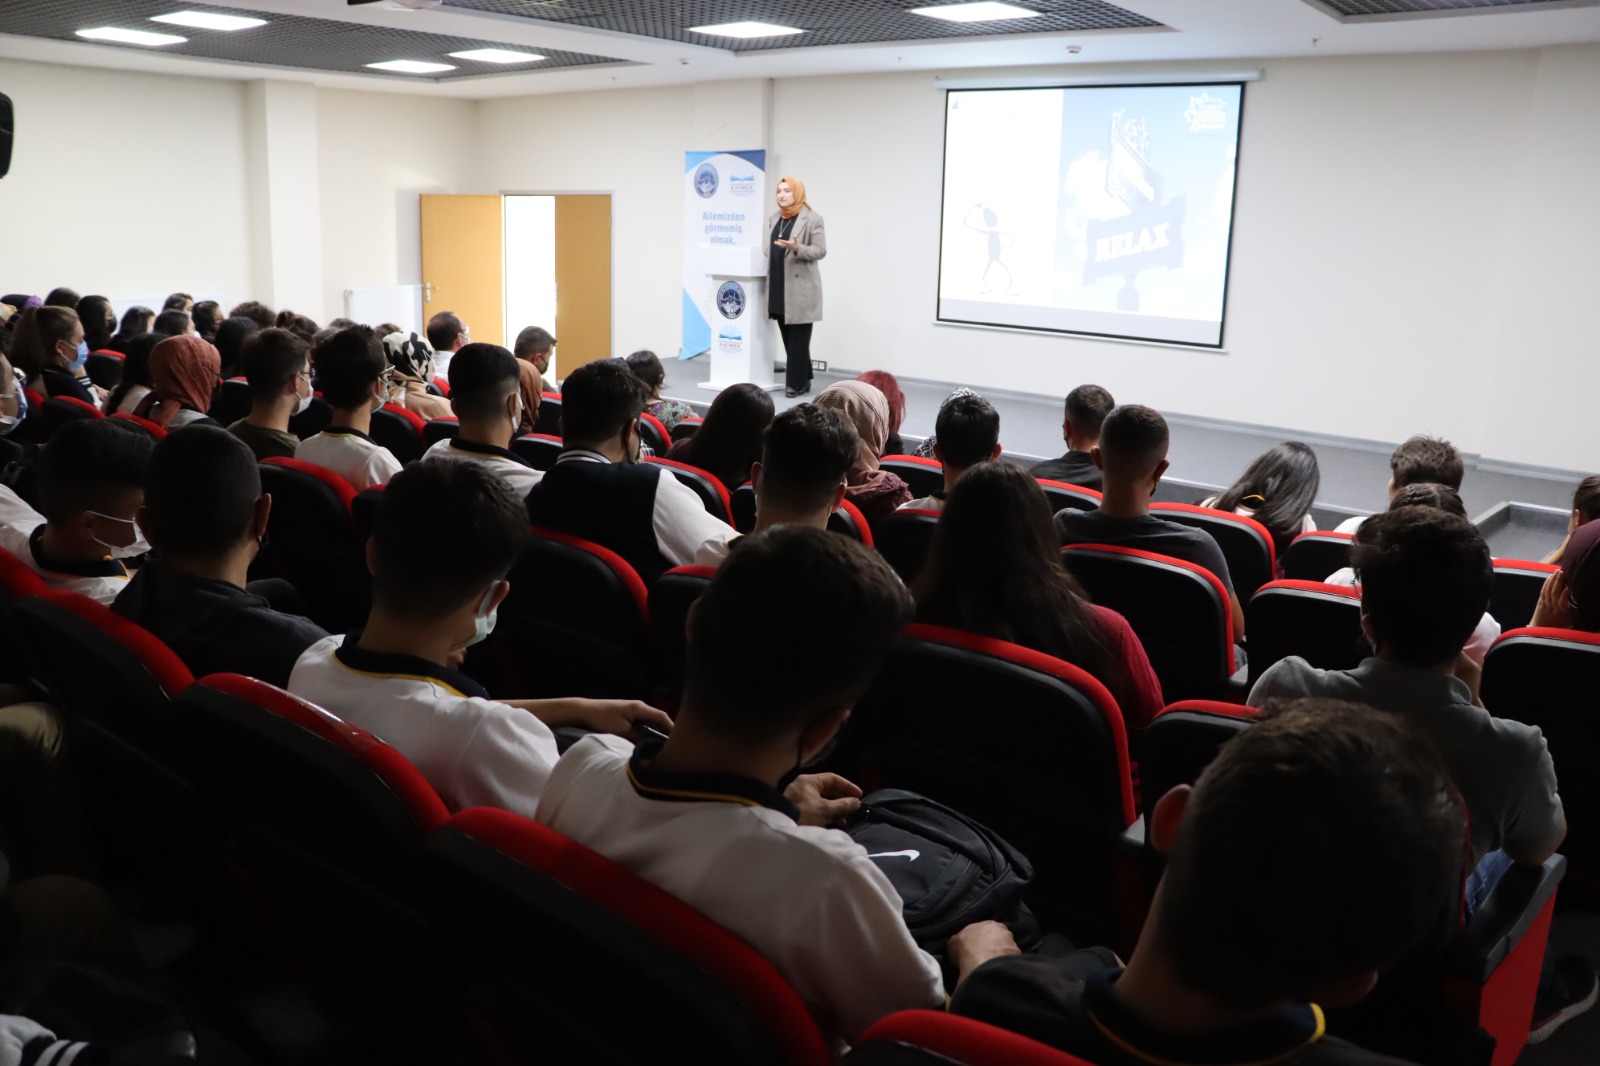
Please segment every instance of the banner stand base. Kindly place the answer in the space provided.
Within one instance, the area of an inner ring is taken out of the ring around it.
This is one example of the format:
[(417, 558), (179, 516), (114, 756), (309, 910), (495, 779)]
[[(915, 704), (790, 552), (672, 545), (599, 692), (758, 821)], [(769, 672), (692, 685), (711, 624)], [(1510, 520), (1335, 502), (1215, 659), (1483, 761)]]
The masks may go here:
[[(745, 383), (743, 379), (733, 379), (721, 382), (713, 381), (699, 382), (696, 387), (700, 389), (718, 393), (734, 384)], [(785, 382), (779, 381), (768, 383), (758, 381), (753, 383), (767, 391), (780, 391), (786, 388)]]

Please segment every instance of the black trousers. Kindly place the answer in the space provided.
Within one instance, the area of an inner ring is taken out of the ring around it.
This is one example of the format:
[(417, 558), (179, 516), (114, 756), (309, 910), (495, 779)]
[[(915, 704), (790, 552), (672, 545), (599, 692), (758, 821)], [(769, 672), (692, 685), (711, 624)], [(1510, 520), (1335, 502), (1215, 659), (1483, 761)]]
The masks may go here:
[(780, 329), (786, 356), (786, 388), (808, 388), (812, 379), (812, 371), (810, 357), (810, 343), (814, 323), (788, 324), (782, 316), (776, 316)]

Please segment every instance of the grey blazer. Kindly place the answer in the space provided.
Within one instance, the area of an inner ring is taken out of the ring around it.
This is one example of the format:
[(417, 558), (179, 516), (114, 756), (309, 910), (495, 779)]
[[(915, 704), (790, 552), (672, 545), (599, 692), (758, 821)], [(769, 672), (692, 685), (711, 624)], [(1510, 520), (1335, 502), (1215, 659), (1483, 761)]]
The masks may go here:
[[(822, 216), (808, 207), (802, 207), (790, 235), (797, 247), (786, 252), (784, 258), (784, 317), (786, 322), (800, 324), (821, 321), (823, 305), (818, 261), (825, 257), (827, 250)], [(768, 218), (767, 229), (769, 237), (779, 218), (779, 213), (775, 212)]]

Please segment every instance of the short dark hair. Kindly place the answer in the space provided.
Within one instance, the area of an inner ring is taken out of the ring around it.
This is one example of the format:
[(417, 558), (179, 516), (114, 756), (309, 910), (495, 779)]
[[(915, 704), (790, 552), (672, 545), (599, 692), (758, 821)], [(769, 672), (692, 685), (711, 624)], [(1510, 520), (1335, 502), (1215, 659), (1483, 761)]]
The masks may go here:
[(804, 402), (774, 417), (762, 434), (762, 470), (760, 493), (763, 498), (790, 510), (810, 512), (818, 510), (831, 501), (859, 454), (859, 438), (852, 425), (837, 411)]
[(1103, 422), (1099, 444), (1103, 464), (1107, 470), (1133, 470), (1143, 467), (1153, 455), (1166, 449), (1170, 440), (1167, 424), (1159, 412), (1147, 406), (1139, 405), (1123, 405), (1113, 409)]
[(1106, 418), (1116, 405), (1111, 394), (1101, 386), (1089, 384), (1079, 386), (1066, 395), (1064, 411), (1065, 419), (1071, 423), (1075, 430), (1086, 436), (1098, 437)]
[(252, 400), (270, 402), (284, 395), (285, 389), (306, 366), (308, 359), (308, 346), (304, 340), (289, 330), (275, 327), (261, 330), (251, 335), (244, 343), (241, 354), (243, 373), (247, 380)]
[(937, 445), (944, 464), (959, 468), (965, 468), (991, 458), (999, 439), (1000, 416), (992, 404), (979, 395), (967, 393), (950, 398), (939, 410), (935, 425)]
[(230, 310), (228, 317), (245, 317), (256, 323), (258, 327), (263, 329), (273, 327), (275, 320), (275, 315), (271, 308), (258, 301), (251, 300), (239, 304)]
[(1459, 889), (1466, 821), (1447, 766), (1430, 741), (1402, 718), (1363, 705), (1322, 698), (1270, 704), (1262, 720), (1229, 740), (1195, 785), (1165, 871), (1156, 908), (1160, 951), (1182, 983), (1239, 1010), (1308, 998), (1330, 984), (1380, 970), (1401, 957), (1447, 920)]
[(85, 511), (105, 512), (117, 506), (123, 496), (143, 487), (145, 472), (154, 444), (153, 438), (136, 427), (115, 419), (68, 421), (53, 434), (41, 454), (37, 475), (40, 512), (51, 522), (64, 520)]
[(331, 407), (348, 410), (360, 407), (372, 396), (371, 387), (388, 366), (387, 357), (380, 341), (367, 326), (355, 326), (338, 331), (318, 345), (316, 352), (315, 383)]
[(1600, 475), (1592, 475), (1583, 479), (1575, 491), (1573, 505), (1573, 510), (1578, 512), (1586, 523), (1600, 517)]
[(187, 311), (192, 307), (194, 300), (192, 295), (184, 292), (174, 292), (165, 299), (162, 310), (178, 309)]
[(660, 388), (664, 382), (664, 369), (658, 356), (653, 351), (641, 350), (632, 353), (626, 357), (626, 362), (630, 370), (644, 382), (652, 390)]
[(43, 302), (43, 306), (54, 306), (75, 309), (81, 298), (80, 294), (66, 286), (60, 286), (51, 290)]
[[(707, 729), (747, 742), (766, 743), (800, 728), (821, 713), (852, 706), (867, 691), (893, 641), (912, 617), (912, 597), (881, 556), (850, 538), (805, 526), (785, 525), (743, 538), (700, 598), (690, 619), (684, 704)], [(792, 669), (793, 648), (807, 647), (808, 666), (797, 672)], [(771, 683), (778, 676), (786, 678), (782, 686)]]
[(165, 336), (178, 336), (187, 333), (192, 320), (189, 312), (178, 309), (168, 309), (163, 311), (156, 317), (152, 331)]
[(446, 351), (451, 348), (464, 329), (461, 319), (452, 311), (441, 311), (432, 316), (426, 325), (425, 332), (430, 345), (437, 351)]
[(564, 439), (568, 442), (590, 443), (618, 437), (643, 411), (648, 398), (647, 386), (620, 360), (602, 360), (579, 366), (566, 380), (563, 387), (562, 422)]
[[(448, 613), (481, 594), (483, 586), (506, 576), (530, 539), (525, 502), (501, 476), (483, 464), (436, 460), (413, 462), (390, 480), (379, 501), (371, 537), (374, 605), (386, 613), (403, 617), (423, 618)], [(440, 545), (453, 546), (453, 550), (438, 551)]]
[(516, 360), (510, 351), (498, 345), (475, 342), (464, 346), (450, 359), (448, 370), (451, 403), (459, 416), (478, 417), (493, 414), (495, 407), (519, 389), (519, 375)]
[(155, 445), (146, 468), (144, 523), (151, 544), (165, 555), (181, 558), (213, 559), (233, 549), (250, 529), (262, 490), (256, 459), (248, 444), (219, 426), (191, 425), (170, 433)]
[(1467, 517), (1464, 503), (1456, 490), (1446, 485), (1428, 482), (1409, 484), (1398, 491), (1389, 504), (1388, 510), (1395, 510), (1403, 507), (1418, 506), (1432, 507), (1463, 518)]
[(548, 330), (538, 326), (527, 326), (519, 332), (515, 341), (514, 354), (520, 358), (529, 354), (553, 350), (557, 342), (555, 338)]
[(1422, 668), (1438, 666), (1459, 654), (1488, 606), (1494, 568), (1489, 548), (1476, 528), (1463, 517), (1433, 508), (1412, 506), (1384, 512), (1363, 521), (1354, 538), (1351, 563), (1360, 581), (1363, 613), (1370, 619), (1375, 643), (1400, 664)]
[(1425, 482), (1439, 483), (1459, 491), (1464, 473), (1464, 465), (1461, 455), (1453, 445), (1443, 439), (1424, 435), (1415, 435), (1398, 446), (1391, 456), (1390, 463), (1394, 486), (1398, 489), (1414, 483)]
[(215, 301), (208, 300), (195, 303), (191, 310), (191, 316), (198, 332), (209, 340), (213, 337), (221, 323), (222, 317), (220, 305)]

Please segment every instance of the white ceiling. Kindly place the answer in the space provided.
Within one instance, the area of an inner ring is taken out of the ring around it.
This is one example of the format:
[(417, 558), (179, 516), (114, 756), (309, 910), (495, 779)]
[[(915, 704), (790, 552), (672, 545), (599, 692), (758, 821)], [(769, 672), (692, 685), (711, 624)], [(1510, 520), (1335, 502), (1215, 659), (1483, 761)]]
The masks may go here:
[[(1387, 54), (1526, 48), (1600, 41), (1600, 0), (1562, 0), (1529, 6), (1344, 23), (1311, 0), (1116, 0), (1117, 5), (1163, 24), (1167, 29), (1029, 35), (759, 51), (738, 55), (726, 50), (454, 8), (402, 12), (373, 6), (348, 7), (340, 0), (206, 0), (207, 6), (311, 17), (615, 57), (641, 65), (488, 76), (436, 83), (393, 76), (359, 76), (211, 61), (98, 45), (0, 34), (0, 58), (243, 80), (271, 77), (335, 87), (473, 99), (601, 89), (673, 85), (741, 78), (778, 78), (891, 71), (984, 69), (1046, 66), (1060, 68), (1108, 63), (1260, 59), (1317, 55)], [(1067, 53), (1068, 44), (1082, 47), (1077, 55)]]

